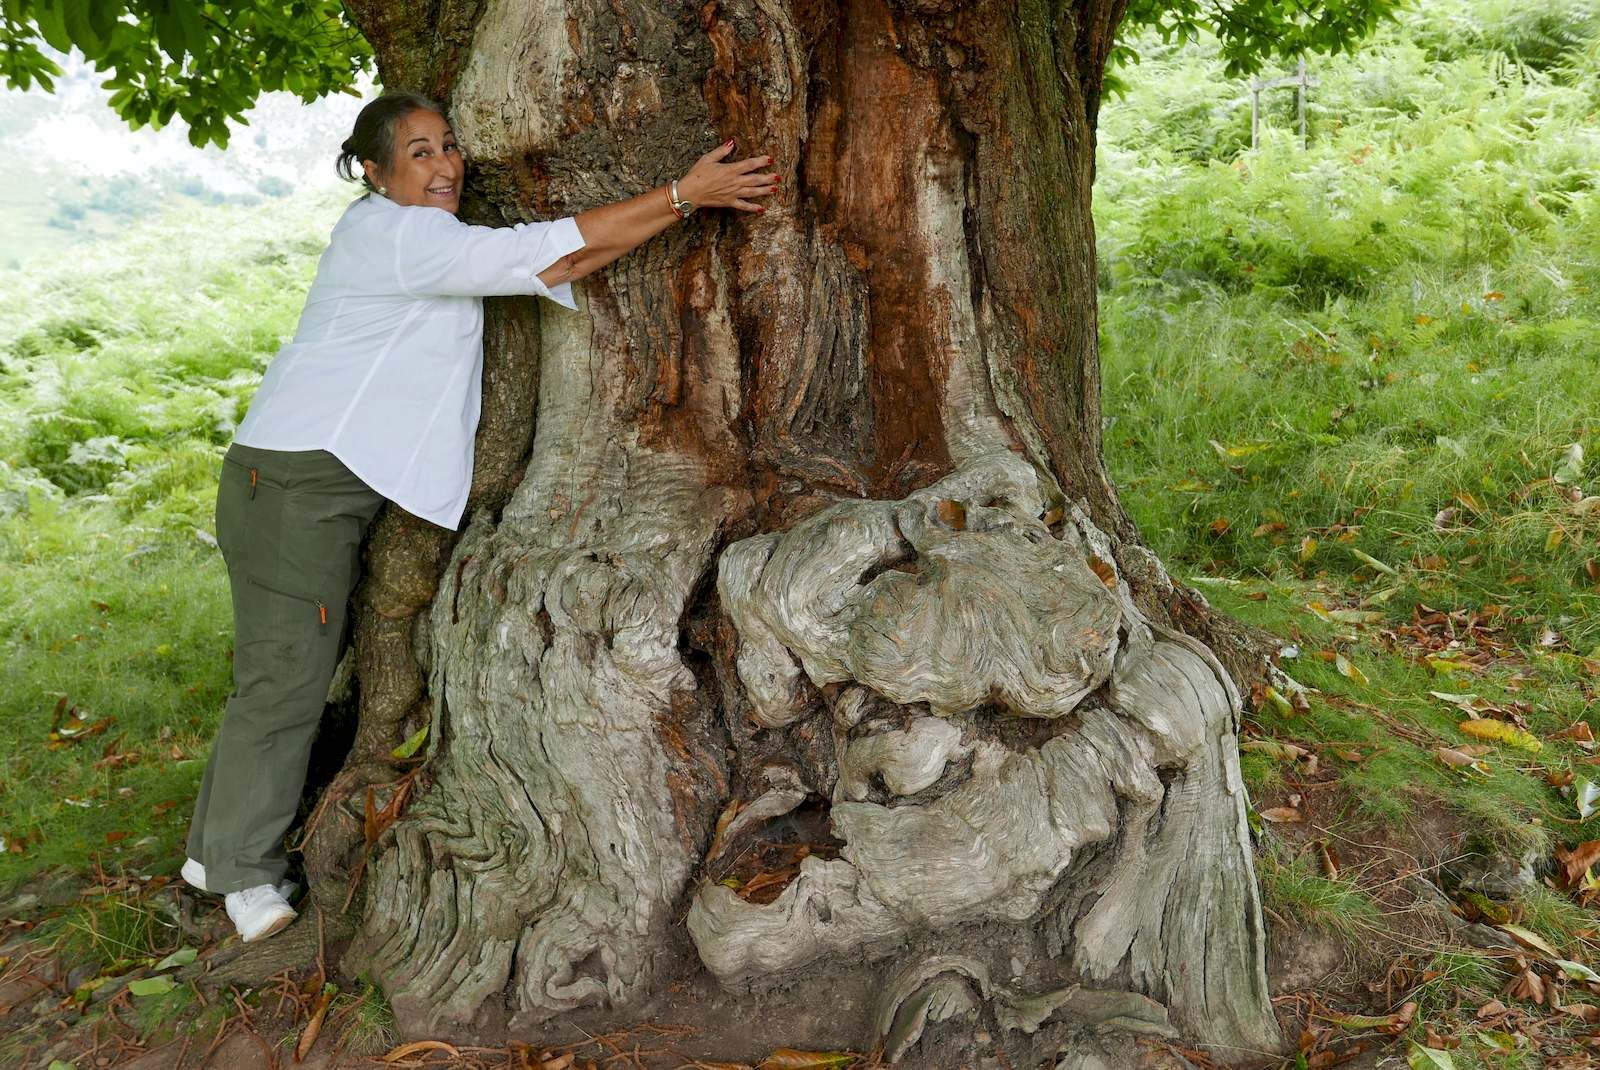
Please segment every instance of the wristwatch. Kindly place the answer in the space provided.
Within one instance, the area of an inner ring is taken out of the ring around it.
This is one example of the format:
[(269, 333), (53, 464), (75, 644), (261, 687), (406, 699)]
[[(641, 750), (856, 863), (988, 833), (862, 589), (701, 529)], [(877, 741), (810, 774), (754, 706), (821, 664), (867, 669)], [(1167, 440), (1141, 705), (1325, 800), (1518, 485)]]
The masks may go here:
[(694, 211), (696, 206), (688, 200), (683, 200), (678, 197), (678, 183), (676, 179), (671, 181), (668, 194), (670, 206), (675, 214), (679, 219), (685, 219)]

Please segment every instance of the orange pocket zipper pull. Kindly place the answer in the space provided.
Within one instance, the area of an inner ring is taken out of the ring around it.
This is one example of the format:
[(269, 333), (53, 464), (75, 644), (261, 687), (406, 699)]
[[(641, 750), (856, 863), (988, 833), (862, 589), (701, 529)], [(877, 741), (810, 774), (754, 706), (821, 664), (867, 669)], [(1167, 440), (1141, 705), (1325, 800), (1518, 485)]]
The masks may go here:
[(249, 469), (250, 475), (250, 496), (253, 500), (255, 496), (258, 477), (258, 470), (253, 467)]
[(316, 604), (318, 610), (320, 625), (325, 629), (328, 622), (327, 606), (319, 599)]

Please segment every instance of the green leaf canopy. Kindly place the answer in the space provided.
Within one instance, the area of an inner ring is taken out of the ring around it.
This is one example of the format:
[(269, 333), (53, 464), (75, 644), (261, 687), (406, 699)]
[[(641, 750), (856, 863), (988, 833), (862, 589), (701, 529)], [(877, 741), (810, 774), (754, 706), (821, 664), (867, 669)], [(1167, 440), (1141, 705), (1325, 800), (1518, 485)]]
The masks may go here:
[(245, 124), (244, 114), (263, 91), (288, 91), (308, 102), (335, 91), (355, 92), (356, 79), (371, 66), (371, 49), (345, 17), (339, 0), (239, 0), (222, 4), (189, 0), (0, 0), (0, 76), (9, 87), (53, 89), (61, 70), (45, 50), (77, 51), (108, 77), (102, 86), (111, 91), (110, 106), (132, 127), (161, 127), (176, 117), (187, 123), (192, 144), (227, 146), (230, 123)]

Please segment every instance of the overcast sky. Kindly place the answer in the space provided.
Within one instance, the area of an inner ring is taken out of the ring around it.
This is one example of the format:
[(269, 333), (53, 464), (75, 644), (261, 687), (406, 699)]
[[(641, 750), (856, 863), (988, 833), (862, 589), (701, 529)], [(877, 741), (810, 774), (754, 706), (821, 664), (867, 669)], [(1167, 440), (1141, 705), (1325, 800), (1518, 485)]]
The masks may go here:
[(183, 199), (243, 198), (282, 195), (339, 182), (332, 169), (337, 152), (364, 100), (339, 93), (306, 106), (290, 94), (264, 95), (243, 126), (234, 126), (228, 150), (193, 148), (181, 120), (161, 130), (131, 130), (106, 104), (109, 93), (98, 84), (107, 78), (77, 57), (57, 57), (65, 72), (53, 93), (0, 89), (0, 141), (7, 145), (8, 178), (0, 194), (0, 269), (59, 253), (73, 244), (108, 233), (120, 218), (95, 206), (148, 201), (143, 212), (183, 203)]

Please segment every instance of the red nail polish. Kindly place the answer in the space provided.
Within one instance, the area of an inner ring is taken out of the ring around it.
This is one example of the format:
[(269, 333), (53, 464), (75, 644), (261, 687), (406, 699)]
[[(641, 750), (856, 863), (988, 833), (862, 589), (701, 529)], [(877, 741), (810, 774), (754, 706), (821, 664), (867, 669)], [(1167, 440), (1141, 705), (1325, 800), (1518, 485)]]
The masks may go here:
[(764, 213), (766, 209), (762, 206), (757, 206), (757, 212)]

